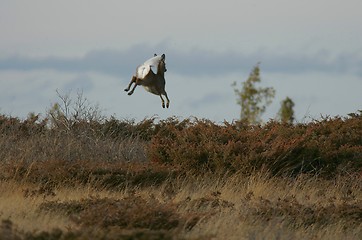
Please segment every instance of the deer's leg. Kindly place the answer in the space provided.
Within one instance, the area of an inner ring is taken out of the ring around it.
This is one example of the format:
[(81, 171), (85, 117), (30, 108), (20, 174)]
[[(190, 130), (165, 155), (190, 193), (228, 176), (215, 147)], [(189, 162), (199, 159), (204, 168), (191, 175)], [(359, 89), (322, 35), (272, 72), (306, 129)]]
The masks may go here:
[(163, 99), (161, 94), (158, 96), (160, 96), (162, 103), (162, 107), (165, 108), (165, 104), (164, 99)]
[(138, 84), (137, 85), (137, 81), (136, 81), (131, 91), (128, 92), (128, 95), (132, 95), (134, 91)]
[(168, 97), (166, 91), (164, 94), (165, 96), (167, 101), (166, 106), (168, 109), (169, 107), (170, 101)]
[(127, 88), (123, 90), (127, 92), (130, 90), (130, 89), (132, 85), (132, 84), (136, 82), (136, 77), (134, 76), (132, 76), (132, 78)]

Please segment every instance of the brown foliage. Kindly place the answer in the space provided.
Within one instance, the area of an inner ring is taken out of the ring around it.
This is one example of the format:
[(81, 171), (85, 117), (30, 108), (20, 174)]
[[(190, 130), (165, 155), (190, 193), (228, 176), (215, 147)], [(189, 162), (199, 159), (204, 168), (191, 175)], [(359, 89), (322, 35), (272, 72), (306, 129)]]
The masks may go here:
[(25, 232), (20, 231), (16, 228), (11, 220), (3, 220), (0, 226), (0, 239), (19, 240), (25, 239), (26, 240), (65, 240), (88, 239), (98, 239), (121, 240), (169, 240), (173, 239), (171, 234), (165, 231), (156, 231), (144, 229), (126, 232), (121, 229), (117, 228), (106, 231), (100, 231), (96, 229), (88, 229), (74, 230), (64, 231), (58, 228), (53, 229), (49, 231), (33, 232)]
[[(347, 118), (329, 118), (304, 124), (288, 124), (271, 121), (264, 125), (251, 125), (241, 122), (216, 124), (208, 120), (171, 118), (164, 120), (146, 119), (139, 123), (118, 120), (113, 118), (98, 121), (79, 119), (52, 119), (53, 123), (34, 115), (25, 120), (0, 115), (0, 182), (15, 187), (9, 190), (6, 186), (1, 190), (5, 193), (0, 206), (13, 206), (19, 202), (27, 209), (31, 204), (39, 216), (62, 216), (72, 229), (65, 228), (33, 232), (18, 230), (13, 220), (23, 218), (24, 212), (8, 211), (6, 207), (1, 208), (15, 218), (9, 219), (1, 212), (0, 238), (21, 239), (174, 239), (174, 234), (182, 238), (192, 232), (193, 239), (210, 239), (213, 235), (226, 236), (230, 230), (226, 225), (231, 224), (232, 228), (249, 225), (255, 227), (241, 231), (259, 233), (258, 227), (265, 230), (262, 236), (267, 237), (268, 226), (275, 225), (271, 230), (277, 235), (284, 232), (302, 232), (302, 236), (317, 238), (319, 234), (332, 228), (342, 236), (349, 234), (357, 240), (361, 230), (360, 183), (362, 162), (362, 115), (355, 114)], [(81, 192), (90, 187), (93, 193), (69, 200), (58, 192), (63, 188)], [(210, 230), (223, 225), (222, 220), (230, 221), (225, 224), (223, 232)], [(97, 192), (107, 192), (106, 196), (99, 196)], [(28, 220), (33, 220), (34, 216), (28, 216)], [(42, 203), (34, 206), (36, 200)], [(323, 237), (328, 240), (328, 234)]]
[[(59, 169), (64, 164), (68, 165), (65, 175), (86, 181), (90, 173), (98, 172), (98, 175), (108, 176), (108, 183), (115, 185), (121, 180), (124, 173), (113, 171), (104, 170), (106, 164), (124, 162), (145, 162), (149, 160), (157, 166), (164, 165), (186, 172), (225, 172), (249, 174), (254, 171), (265, 169), (276, 175), (295, 175), (299, 173), (312, 173), (327, 177), (337, 174), (359, 173), (362, 166), (362, 116), (355, 114), (348, 118), (330, 118), (305, 124), (288, 124), (271, 121), (265, 125), (250, 125), (240, 122), (218, 125), (208, 120), (190, 119), (180, 120), (176, 118), (171, 118), (155, 123), (155, 119), (148, 119), (136, 124), (131, 121), (120, 121), (113, 118), (101, 122), (77, 120), (72, 122), (65, 130), (62, 125), (50, 127), (46, 119), (40, 121), (38, 116), (31, 116), (23, 121), (16, 118), (0, 116), (0, 155), (2, 164), (10, 163), (15, 169), (15, 176), (28, 176), (37, 171), (38, 164), (44, 164), (41, 168), (43, 172), (37, 175), (47, 183), (55, 169)], [(97, 171), (95, 165), (101, 166)]]
[(175, 213), (171, 206), (161, 205), (157, 200), (153, 199), (145, 200), (137, 196), (130, 196), (120, 200), (105, 198), (96, 198), (84, 199), (80, 201), (74, 201), (62, 203), (54, 202), (47, 202), (40, 205), (40, 209), (44, 211), (52, 211), (63, 212), (71, 217), (71, 220), (83, 227), (96, 227), (105, 228), (117, 226), (118, 227), (132, 229), (138, 228), (142, 229), (145, 228), (153, 230), (159, 230), (163, 229), (168, 230), (175, 228), (181, 223), (182, 219)]
[(359, 203), (351, 204), (344, 203), (337, 206), (333, 204), (330, 204), (326, 206), (306, 206), (298, 202), (298, 200), (293, 196), (283, 199), (279, 198), (275, 202), (259, 197), (259, 199), (255, 199), (248, 203), (247, 199), (244, 204), (250, 205), (249, 210), (249, 214), (256, 216), (260, 219), (267, 221), (276, 217), (284, 217), (289, 224), (294, 228), (302, 227), (305, 228), (310, 226), (319, 227), (335, 224), (342, 221), (343, 222), (350, 227), (358, 227), (362, 221), (362, 208)]
[(186, 171), (208, 172), (226, 172), (224, 171), (247, 173), (265, 168), (276, 174), (317, 173), (324, 176), (331, 176), (338, 173), (357, 172), (362, 168), (362, 117), (358, 116), (346, 119), (339, 118), (327, 119), (306, 124), (299, 124), (295, 125), (280, 123), (272, 121), (263, 126), (231, 124), (218, 125), (207, 120), (197, 120), (193, 121), (187, 120), (179, 122), (171, 121), (162, 123), (162, 127), (151, 140), (147, 147), (149, 158), (155, 162), (179, 166)]
[(86, 184), (91, 182), (93, 186), (109, 189), (121, 190), (131, 186), (145, 187), (150, 186), (157, 186), (168, 180), (176, 177), (179, 175), (178, 171), (155, 164), (140, 163), (108, 162), (100, 163), (100, 162), (81, 160), (74, 161), (54, 160), (50, 160), (33, 163), (24, 162), (4, 163), (0, 164), (0, 179), (7, 180), (15, 180), (21, 182), (28, 182), (42, 185), (37, 190), (25, 191), (24, 195), (28, 196), (35, 195), (53, 195), (52, 189), (56, 186), (74, 186), (74, 184)]

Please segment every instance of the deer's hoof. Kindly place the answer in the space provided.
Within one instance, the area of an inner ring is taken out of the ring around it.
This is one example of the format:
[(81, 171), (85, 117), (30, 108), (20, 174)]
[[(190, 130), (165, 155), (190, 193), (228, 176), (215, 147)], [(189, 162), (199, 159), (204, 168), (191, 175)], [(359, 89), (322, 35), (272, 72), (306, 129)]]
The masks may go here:
[(132, 92), (128, 92), (128, 95), (132, 95), (134, 93)]
[(126, 89), (123, 90), (127, 92), (130, 90), (126, 88)]

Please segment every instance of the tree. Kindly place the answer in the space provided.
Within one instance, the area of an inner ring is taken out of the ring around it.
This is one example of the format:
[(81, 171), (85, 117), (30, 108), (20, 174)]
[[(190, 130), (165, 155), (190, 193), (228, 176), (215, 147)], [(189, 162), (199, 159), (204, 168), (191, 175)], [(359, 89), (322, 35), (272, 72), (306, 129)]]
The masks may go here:
[(287, 97), (286, 98), (286, 99), (281, 102), (281, 107), (278, 114), (280, 119), (283, 123), (293, 123), (294, 119), (294, 112), (293, 108), (295, 104), (294, 103), (291, 98)]
[(71, 98), (70, 93), (62, 95), (56, 90), (57, 94), (61, 102), (52, 104), (51, 108), (47, 111), (48, 119), (50, 119), (50, 127), (62, 127), (69, 131), (75, 123), (84, 122), (101, 122), (106, 118), (102, 115), (102, 111), (99, 107), (98, 104), (94, 105), (91, 104), (88, 99), (83, 96), (83, 91), (78, 91), (76, 100), (74, 102)]
[(255, 85), (261, 82), (260, 73), (259, 62), (253, 69), (250, 74), (247, 80), (244, 83), (243, 81), (241, 90), (238, 89), (236, 82), (233, 83), (234, 91), (237, 97), (237, 102), (241, 107), (241, 112), (240, 116), (241, 120), (245, 121), (252, 124), (256, 124), (261, 122), (261, 116), (265, 111), (267, 106), (271, 104), (273, 99), (275, 95), (275, 90), (271, 87), (256, 87)]

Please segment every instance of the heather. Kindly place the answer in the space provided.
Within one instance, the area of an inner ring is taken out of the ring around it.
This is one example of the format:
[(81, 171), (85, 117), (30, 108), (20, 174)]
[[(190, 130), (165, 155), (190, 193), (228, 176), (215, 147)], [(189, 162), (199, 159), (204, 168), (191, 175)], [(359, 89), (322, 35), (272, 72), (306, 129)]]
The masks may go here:
[(31, 113), (26, 120), (4, 115), (0, 115), (0, 239), (226, 239), (360, 239), (362, 235), (361, 181), (362, 153), (362, 116), (360, 112), (346, 117), (330, 117), (305, 123), (283, 123), (272, 120), (264, 124), (249, 124), (242, 121), (215, 123), (209, 120), (192, 118), (184, 119), (173, 117), (166, 119), (149, 118), (139, 122), (118, 119), (114, 117), (101, 117), (96, 114), (65, 114), (55, 107), (45, 118)]

